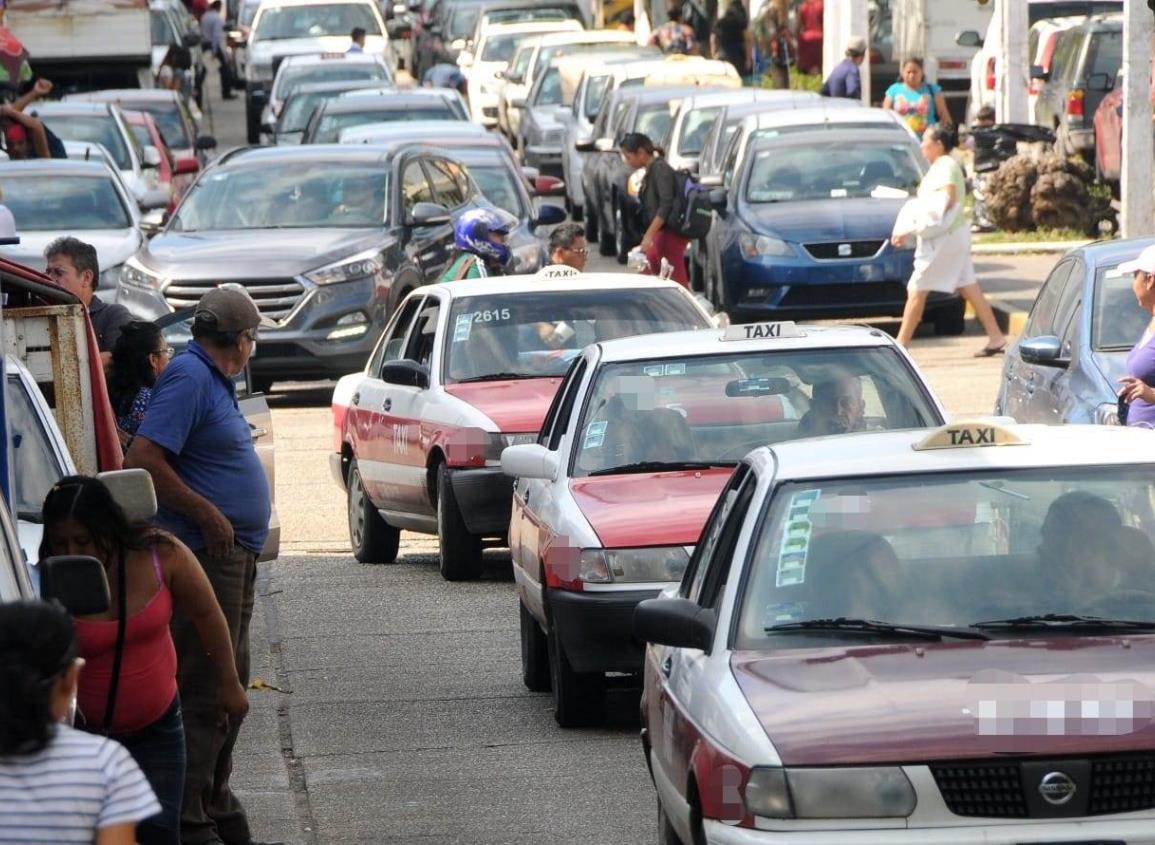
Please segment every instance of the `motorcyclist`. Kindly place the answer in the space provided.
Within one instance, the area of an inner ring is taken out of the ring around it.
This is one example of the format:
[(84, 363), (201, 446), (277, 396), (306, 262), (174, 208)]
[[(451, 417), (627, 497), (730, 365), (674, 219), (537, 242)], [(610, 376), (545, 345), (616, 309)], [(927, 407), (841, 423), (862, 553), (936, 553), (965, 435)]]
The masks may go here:
[(455, 244), (459, 253), (444, 274), (441, 281), (450, 281), (506, 275), (505, 268), (511, 257), (511, 251), (506, 242), (508, 235), (518, 223), (517, 218), (504, 210), (493, 208), (478, 208), (465, 211), (454, 224)]

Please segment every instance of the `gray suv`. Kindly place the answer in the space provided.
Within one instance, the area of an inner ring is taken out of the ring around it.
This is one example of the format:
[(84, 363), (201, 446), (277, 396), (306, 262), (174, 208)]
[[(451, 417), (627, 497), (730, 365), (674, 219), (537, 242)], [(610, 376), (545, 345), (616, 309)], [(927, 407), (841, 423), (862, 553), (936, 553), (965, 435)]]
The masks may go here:
[(160, 233), (126, 264), (119, 283), (119, 302), (147, 320), (195, 305), (206, 291), (226, 281), (242, 284), (276, 328), (264, 329), (251, 366), (254, 388), (264, 393), (275, 379), (333, 378), (361, 368), (393, 308), (411, 289), (438, 278), (451, 261), (453, 245), (451, 215), (484, 201), (466, 170), (437, 150), (416, 144), (392, 149), (368, 145), (247, 148), (222, 157), (203, 173)]

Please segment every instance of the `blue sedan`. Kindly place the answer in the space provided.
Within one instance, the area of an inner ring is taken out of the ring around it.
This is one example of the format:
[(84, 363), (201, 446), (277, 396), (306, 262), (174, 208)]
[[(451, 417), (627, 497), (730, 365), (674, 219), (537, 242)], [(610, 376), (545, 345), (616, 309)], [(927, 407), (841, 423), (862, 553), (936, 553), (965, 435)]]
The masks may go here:
[(1048, 275), (1030, 312), (1023, 334), (1007, 352), (995, 413), (1014, 417), (1018, 422), (1047, 423), (1118, 424), (1117, 407), (1118, 379), (1125, 374), (1125, 360), (1131, 348), (1140, 340), (1152, 317), (1134, 300), (1131, 275), (1118, 273), (1119, 264), (1133, 259), (1155, 239), (1098, 242), (1066, 253)]
[[(725, 187), (710, 192), (716, 215), (707, 240), (706, 288), (708, 297), (734, 319), (900, 316), (906, 301), (905, 287), (913, 268), (913, 249), (894, 249), (888, 241), (895, 219), (907, 196), (915, 192), (927, 166), (916, 143), (891, 131), (862, 128), (847, 130), (818, 126), (788, 127), (755, 140)], [(965, 306), (957, 296), (932, 297), (926, 313), (939, 333), (962, 333)]]

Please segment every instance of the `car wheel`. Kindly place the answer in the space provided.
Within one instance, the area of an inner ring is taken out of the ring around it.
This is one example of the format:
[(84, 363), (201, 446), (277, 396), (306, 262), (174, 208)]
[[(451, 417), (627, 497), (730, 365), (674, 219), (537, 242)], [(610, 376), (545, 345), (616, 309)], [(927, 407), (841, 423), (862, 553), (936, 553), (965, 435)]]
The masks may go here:
[(599, 235), (597, 214), (595, 208), (591, 207), (589, 213), (584, 214), (584, 230), (586, 239), (588, 243), (597, 243)]
[(596, 213), (597, 213), (599, 222), (599, 255), (606, 257), (615, 255), (616, 249), (616, 239), (612, 231), (612, 221), (607, 221), (602, 215), (602, 207), (599, 201)]
[(933, 324), (936, 335), (945, 336), (956, 336), (965, 333), (965, 322), (966, 302), (960, 298), (934, 311), (932, 319)]
[(274, 381), (271, 377), (265, 376), (251, 376), (250, 381), (250, 389), (252, 393), (270, 394)]
[(347, 485), (347, 507), (350, 541), (354, 557), (361, 563), (390, 563), (395, 561), (399, 550), (400, 530), (388, 525), (365, 493), (358, 465), (354, 459), (349, 470)]
[(455, 498), (448, 468), (443, 463), (438, 466), (437, 483), (437, 523), (439, 544), (440, 572), (445, 580), (455, 581), (479, 578), (482, 566), (482, 550), (481, 539), (468, 531)]
[(547, 637), (538, 622), (527, 609), (523, 602), (519, 600), (521, 657), (523, 680), (526, 688), (534, 692), (547, 692), (550, 688), (550, 676), (549, 657)]
[(250, 98), (246, 98), (246, 126), (247, 142), (251, 145), (260, 143), (260, 111), (254, 105)]
[(629, 247), (625, 227), (624, 214), (621, 206), (618, 202), (614, 204), (615, 248), (615, 254), (617, 263), (624, 265), (628, 262)]
[(550, 671), (555, 717), (559, 726), (566, 728), (587, 726), (600, 723), (604, 719), (605, 696), (605, 677), (600, 673), (578, 673), (573, 670), (555, 632), (551, 631), (548, 637)]

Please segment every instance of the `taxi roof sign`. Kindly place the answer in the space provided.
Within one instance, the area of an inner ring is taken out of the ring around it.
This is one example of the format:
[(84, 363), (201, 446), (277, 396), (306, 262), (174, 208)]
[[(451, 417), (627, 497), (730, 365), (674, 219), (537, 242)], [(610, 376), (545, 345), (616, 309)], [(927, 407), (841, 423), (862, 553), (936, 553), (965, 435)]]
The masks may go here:
[(551, 264), (543, 267), (537, 271), (536, 276), (540, 278), (549, 279), (557, 279), (575, 277), (582, 274), (577, 269), (567, 265)]
[(1026, 445), (1028, 441), (1019, 434), (1003, 425), (989, 421), (972, 420), (953, 422), (934, 430), (922, 440), (913, 445), (913, 450), (920, 451), (942, 449), (975, 448), (995, 446)]
[(721, 341), (738, 341), (768, 339), (800, 338), (806, 335), (798, 329), (796, 322), (791, 321), (780, 321), (732, 325), (725, 329)]

